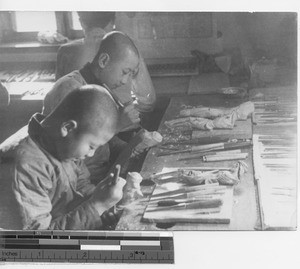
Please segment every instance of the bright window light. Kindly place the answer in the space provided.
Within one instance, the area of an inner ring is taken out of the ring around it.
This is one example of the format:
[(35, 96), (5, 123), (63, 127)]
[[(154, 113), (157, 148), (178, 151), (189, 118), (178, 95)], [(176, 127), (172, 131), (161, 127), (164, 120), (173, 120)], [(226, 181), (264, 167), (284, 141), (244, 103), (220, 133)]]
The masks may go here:
[(22, 11), (19, 11), (15, 12), (15, 19), (16, 31), (19, 32), (30, 32), (51, 31), (57, 31), (57, 26), (56, 21), (55, 12), (38, 11), (32, 12)]
[(77, 12), (72, 12), (72, 28), (75, 30), (82, 30), (82, 28), (80, 22), (79, 17)]

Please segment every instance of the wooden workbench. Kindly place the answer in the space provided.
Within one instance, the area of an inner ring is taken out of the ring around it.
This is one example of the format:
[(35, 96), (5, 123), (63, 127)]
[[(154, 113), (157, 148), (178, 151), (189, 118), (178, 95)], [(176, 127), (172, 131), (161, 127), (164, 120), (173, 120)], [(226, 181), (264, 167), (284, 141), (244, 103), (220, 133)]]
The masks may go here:
[[(234, 201), (233, 205), (232, 218), (229, 224), (212, 224), (184, 223), (172, 224), (166, 229), (173, 230), (253, 230), (260, 227), (260, 221), (257, 208), (256, 191), (253, 175), (252, 158), (251, 148), (242, 150), (248, 152), (249, 156), (246, 161), (249, 168), (248, 172), (243, 178), (240, 184), (234, 187)], [(211, 94), (209, 95), (204, 95), (177, 97), (172, 98), (163, 118), (158, 131), (164, 134), (167, 130), (164, 124), (165, 120), (173, 119), (179, 115), (181, 105), (202, 105), (214, 107), (233, 107), (246, 100), (236, 99), (224, 99), (223, 95)], [(215, 166), (230, 167), (237, 161), (229, 161), (206, 163), (198, 160), (194, 160), (187, 162), (177, 161), (178, 157), (188, 156), (188, 153), (166, 156), (157, 157), (156, 154), (161, 149), (155, 148), (149, 151), (142, 168), (141, 173), (145, 179), (154, 173), (160, 172), (165, 167), (210, 166)], [(168, 226), (162, 226), (155, 223), (147, 223), (141, 222), (142, 216), (148, 202), (140, 202), (128, 208), (124, 211), (116, 228), (118, 230), (159, 230), (164, 229)], [(236, 121), (237, 127), (230, 131), (226, 130), (203, 131), (203, 137), (209, 137), (213, 140), (213, 136), (235, 138), (235, 129), (244, 130), (244, 134), (240, 133), (238, 138), (250, 138), (252, 135), (252, 129), (251, 120), (249, 119), (246, 121)], [(142, 190), (145, 196), (149, 198), (154, 188), (153, 186), (143, 186)]]

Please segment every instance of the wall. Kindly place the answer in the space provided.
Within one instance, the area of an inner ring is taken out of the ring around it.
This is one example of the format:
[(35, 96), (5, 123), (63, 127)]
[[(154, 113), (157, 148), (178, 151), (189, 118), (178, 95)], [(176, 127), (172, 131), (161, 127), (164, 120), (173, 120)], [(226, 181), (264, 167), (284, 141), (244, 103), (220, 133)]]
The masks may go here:
[(219, 52), (218, 44), (216, 41), (217, 38), (216, 25), (214, 14), (207, 12), (198, 13), (192, 12), (141, 12), (131, 13), (122, 12), (117, 13), (116, 24), (116, 28), (128, 34), (135, 42), (145, 59), (146, 58), (170, 58), (191, 57), (190, 51), (196, 49), (209, 53), (215, 53)]
[[(116, 22), (117, 28), (127, 33), (134, 39), (142, 54), (146, 59), (153, 58), (174, 58), (191, 57), (190, 51), (196, 49), (211, 54), (220, 52), (224, 49), (236, 48), (240, 48), (244, 59), (258, 59), (264, 56), (272, 58), (276, 58), (286, 63), (295, 68), (297, 65), (297, 13), (288, 12), (257, 12), (253, 13), (239, 12), (215, 12), (211, 13), (205, 12), (194, 13), (190, 12), (178, 12), (174, 13), (162, 12), (157, 12), (153, 13), (149, 12), (118, 12)], [(0, 43), (4, 33), (9, 27), (9, 23), (8, 12), (0, 12)], [(222, 33), (222, 37), (217, 39), (218, 31)]]
[[(254, 57), (264, 56), (284, 58), (297, 64), (296, 56), (297, 48), (297, 13), (273, 12), (268, 13), (264, 12), (247, 13), (245, 12), (215, 12), (211, 13), (207, 12), (201, 12), (197, 13), (189, 12), (178, 12), (174, 13), (166, 12), (157, 12), (153, 13), (149, 12), (118, 12), (117, 17), (116, 24), (119, 29), (129, 34), (136, 42), (145, 58), (176, 57), (186, 57), (190, 56), (190, 50), (197, 49), (209, 53), (217, 53), (222, 49), (220, 41), (217, 37), (217, 31), (222, 32), (222, 44), (224, 49), (239, 47), (245, 57)], [(0, 43), (4, 31), (9, 27), (8, 12), (0, 12)]]
[(292, 13), (276, 12), (268, 13), (259, 12), (253, 13), (216, 13), (217, 27), (223, 34), (223, 42), (224, 48), (240, 47), (244, 56), (250, 58), (263, 56), (268, 57), (277, 58), (288, 61), (295, 66), (297, 65), (297, 13)]
[[(171, 18), (160, 19), (160, 23), (155, 23), (158, 17), (164, 17), (163, 13), (140, 12), (136, 13), (129, 13), (121, 12), (117, 14), (117, 27), (121, 30), (127, 33), (134, 39), (145, 58), (174, 57), (185, 57), (190, 56), (190, 50), (197, 49), (209, 53), (219, 53), (221, 49), (240, 48), (243, 56), (249, 58), (259, 58), (263, 56), (283, 59), (297, 65), (296, 55), (297, 49), (297, 13), (271, 12), (267, 13), (259, 12), (252, 13), (242, 12), (216, 12), (212, 13), (212, 36), (207, 36), (203, 35), (196, 38), (190, 37), (187, 34), (184, 38), (177, 36), (182, 30), (180, 26), (180, 22), (184, 22), (187, 12), (177, 13), (177, 19)], [(201, 13), (200, 11), (198, 20), (194, 24), (201, 33), (201, 27), (210, 27), (203, 17), (211, 13)], [(142, 29), (150, 35), (144, 39), (139, 32)], [(222, 38), (218, 40), (217, 35), (218, 30), (223, 33)], [(164, 31), (165, 37), (161, 38), (158, 33)], [(194, 25), (190, 24), (186, 29), (187, 32)], [(158, 36), (155, 37), (155, 29)], [(177, 33), (174, 33), (177, 29)]]

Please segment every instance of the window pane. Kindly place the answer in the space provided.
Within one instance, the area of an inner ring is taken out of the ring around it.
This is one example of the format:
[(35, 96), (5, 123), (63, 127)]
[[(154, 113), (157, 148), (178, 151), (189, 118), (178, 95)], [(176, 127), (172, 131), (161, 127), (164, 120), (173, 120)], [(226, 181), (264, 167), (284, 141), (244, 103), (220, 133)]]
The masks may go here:
[(37, 12), (17, 11), (19, 12), (15, 12), (16, 24), (16, 31), (19, 32), (30, 32), (49, 31), (57, 31), (55, 12), (44, 12), (46, 11), (41, 12)]
[(80, 25), (79, 17), (77, 12), (72, 12), (72, 29), (77, 30), (82, 30), (81, 23)]

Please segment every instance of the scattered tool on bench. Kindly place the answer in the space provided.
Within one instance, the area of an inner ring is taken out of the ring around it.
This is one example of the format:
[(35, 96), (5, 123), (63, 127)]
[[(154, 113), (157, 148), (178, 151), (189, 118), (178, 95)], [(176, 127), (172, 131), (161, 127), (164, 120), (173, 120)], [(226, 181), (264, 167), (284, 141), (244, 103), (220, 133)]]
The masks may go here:
[(225, 142), (217, 143), (202, 145), (198, 145), (192, 146), (187, 149), (175, 151), (161, 152), (157, 153), (157, 156), (164, 156), (176, 154), (185, 153), (197, 153), (210, 151), (221, 150), (232, 149), (236, 149), (248, 147), (252, 145), (252, 141), (245, 141), (241, 142)]

